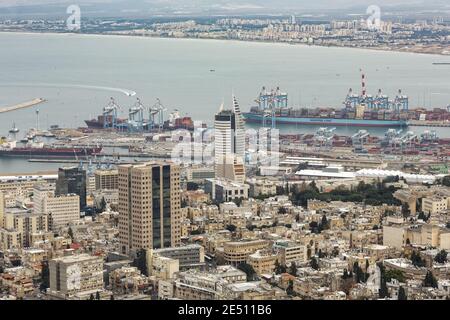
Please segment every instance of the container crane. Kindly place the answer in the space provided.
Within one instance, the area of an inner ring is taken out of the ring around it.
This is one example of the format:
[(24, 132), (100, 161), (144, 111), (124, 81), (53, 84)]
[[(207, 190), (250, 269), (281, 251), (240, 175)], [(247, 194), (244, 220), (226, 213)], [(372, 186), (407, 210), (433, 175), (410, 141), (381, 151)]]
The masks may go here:
[(111, 96), (109, 104), (103, 108), (103, 127), (104, 129), (111, 128), (115, 128), (117, 124), (118, 110), (120, 107), (115, 101)]
[(144, 123), (144, 112), (145, 108), (141, 102), (141, 101), (138, 97), (137, 100), (133, 107), (132, 106), (129, 110), (129, 116), (128, 123), (130, 132), (131, 131), (136, 131), (141, 132), (143, 131)]
[(354, 148), (354, 152), (359, 153), (367, 153), (367, 151), (364, 147), (364, 144), (367, 140), (370, 135), (368, 131), (366, 130), (359, 130), (357, 133), (352, 136), (352, 144)]

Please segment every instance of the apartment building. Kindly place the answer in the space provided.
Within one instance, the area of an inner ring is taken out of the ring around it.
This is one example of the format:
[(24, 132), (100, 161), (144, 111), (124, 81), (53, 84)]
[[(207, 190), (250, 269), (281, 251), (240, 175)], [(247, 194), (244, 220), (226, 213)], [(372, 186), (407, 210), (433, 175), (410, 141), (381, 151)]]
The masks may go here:
[(422, 201), (422, 210), (425, 214), (429, 214), (433, 215), (444, 212), (448, 209), (449, 201), (450, 203), (450, 198), (445, 197), (434, 196), (432, 197), (423, 198)]
[(243, 262), (246, 262), (249, 256), (259, 250), (266, 249), (270, 247), (270, 242), (266, 240), (251, 240), (249, 241), (244, 241), (228, 242), (224, 243), (223, 252), (223, 257), (226, 263), (234, 265), (237, 265)]
[(274, 250), (278, 252), (279, 262), (282, 265), (289, 265), (292, 263), (301, 263), (307, 261), (307, 247), (304, 245), (289, 241), (277, 241), (274, 245)]
[(113, 190), (118, 189), (118, 170), (116, 169), (99, 169), (94, 172), (95, 180), (95, 190), (104, 190), (102, 189)]
[(147, 252), (148, 264), (151, 265), (151, 260), (158, 256), (163, 257), (174, 259), (179, 261), (179, 266), (180, 270), (188, 269), (193, 268), (201, 268), (205, 266), (205, 258), (204, 247), (200, 245), (196, 244), (189, 245), (171, 248), (154, 249), (149, 249)]
[(219, 202), (230, 202), (239, 199), (248, 199), (249, 189), (249, 185), (242, 183), (234, 182), (230, 180), (222, 179), (207, 179), (205, 186), (205, 191), (211, 195), (211, 198)]
[(55, 230), (76, 220), (80, 219), (80, 203), (79, 196), (75, 194), (60, 195), (58, 196), (55, 195), (55, 186), (50, 184), (39, 184), (34, 187), (33, 191), (34, 213), (47, 215), (49, 218), (49, 227), (51, 230)]
[(46, 215), (42, 214), (33, 213), (27, 210), (18, 208), (9, 208), (5, 210), (3, 228), (0, 228), (0, 245), (3, 249), (3, 250), (28, 247), (32, 245), (32, 235), (41, 232), (48, 232), (48, 219)]
[(53, 259), (49, 261), (50, 282), (49, 294), (62, 298), (73, 298), (76, 296), (80, 298), (85, 297), (89, 298), (90, 294), (94, 294), (98, 291), (103, 291), (103, 261), (102, 257), (93, 256), (86, 254), (81, 254), (77, 255), (68, 253), (68, 255), (60, 258)]
[(252, 266), (255, 271), (258, 275), (267, 274), (272, 274), (274, 271), (276, 262), (278, 258), (277, 254), (272, 252), (271, 250), (259, 250), (254, 253), (248, 256), (247, 263)]

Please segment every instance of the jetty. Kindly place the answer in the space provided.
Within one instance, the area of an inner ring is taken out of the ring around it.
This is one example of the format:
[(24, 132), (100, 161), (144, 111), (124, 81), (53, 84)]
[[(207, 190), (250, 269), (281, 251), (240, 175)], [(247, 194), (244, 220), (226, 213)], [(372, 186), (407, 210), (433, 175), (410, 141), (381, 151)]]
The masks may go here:
[(0, 108), (0, 114), (17, 110), (27, 108), (46, 102), (46, 100), (42, 98), (36, 98), (36, 99), (11, 106), (7, 107)]

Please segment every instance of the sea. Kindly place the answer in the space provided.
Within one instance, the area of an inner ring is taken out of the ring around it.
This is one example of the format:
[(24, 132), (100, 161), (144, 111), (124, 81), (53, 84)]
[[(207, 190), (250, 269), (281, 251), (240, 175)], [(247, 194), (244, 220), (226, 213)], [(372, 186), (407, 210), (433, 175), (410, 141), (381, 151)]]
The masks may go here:
[[(128, 110), (139, 98), (146, 107), (151, 107), (159, 98), (166, 110), (166, 116), (174, 110), (211, 125), (215, 114), (222, 103), (231, 107), (232, 95), (236, 96), (243, 111), (250, 110), (263, 86), (269, 89), (278, 87), (289, 95), (289, 105), (307, 107), (330, 106), (340, 108), (350, 87), (356, 92), (361, 92), (361, 73), (365, 73), (367, 92), (375, 95), (381, 88), (384, 94), (394, 97), (400, 88), (410, 99), (410, 107), (441, 108), (450, 106), (450, 65), (434, 65), (435, 62), (450, 62), (450, 57), (434, 55), (395, 52), (350, 48), (325, 47), (271, 43), (216, 40), (155, 38), (143, 37), (67, 34), (0, 33), (0, 108), (43, 97), (47, 102), (36, 106), (7, 113), (0, 114), (0, 135), (7, 136), (14, 123), (20, 130), (18, 135), (21, 139), (30, 128), (46, 129), (53, 125), (73, 128), (85, 125), (84, 120), (97, 117), (112, 96), (121, 107), (119, 112), (121, 117), (127, 117)], [(38, 170), (53, 170), (58, 164), (29, 163), (25, 160), (0, 158), (0, 173), (15, 172), (32, 172)], [(291, 126), (280, 126), (280, 131), (286, 133), (311, 133), (318, 129), (314, 126)], [(353, 127), (337, 127), (336, 134), (350, 135), (361, 129)], [(440, 137), (450, 137), (450, 128), (434, 128)], [(382, 136), (386, 130), (378, 128), (367, 128), (371, 134)], [(420, 133), (431, 128), (415, 127), (408, 129)]]

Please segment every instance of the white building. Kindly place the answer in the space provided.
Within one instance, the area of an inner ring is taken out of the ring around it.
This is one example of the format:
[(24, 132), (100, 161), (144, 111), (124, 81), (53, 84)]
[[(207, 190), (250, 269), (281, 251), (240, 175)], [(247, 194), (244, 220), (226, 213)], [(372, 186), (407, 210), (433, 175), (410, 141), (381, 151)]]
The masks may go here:
[(82, 254), (78, 255), (70, 255), (55, 259), (49, 261), (50, 284), (49, 293), (62, 298), (74, 298), (75, 296), (82, 298), (83, 296), (88, 298), (92, 294), (103, 291), (103, 260), (101, 257), (93, 256), (86, 254)]
[(80, 218), (80, 207), (79, 196), (74, 194), (55, 196), (55, 186), (50, 184), (37, 184), (33, 190), (34, 213), (48, 215), (49, 219), (49, 225), (50, 229), (56, 229)]
[(245, 169), (244, 165), (245, 149), (245, 128), (244, 123), (237, 100), (233, 97), (233, 110), (224, 110), (222, 104), (220, 111), (215, 116), (215, 165), (216, 177), (221, 178), (226, 178), (234, 181), (243, 183), (245, 180)]

